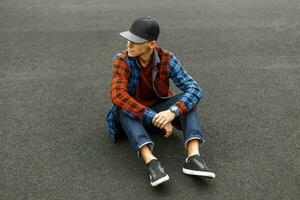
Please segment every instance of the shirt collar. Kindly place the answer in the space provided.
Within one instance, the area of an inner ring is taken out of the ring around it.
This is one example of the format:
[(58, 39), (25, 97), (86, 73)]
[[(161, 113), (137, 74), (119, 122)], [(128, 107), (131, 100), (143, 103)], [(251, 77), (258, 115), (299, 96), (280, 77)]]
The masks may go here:
[(152, 60), (155, 67), (158, 63), (160, 63), (161, 62), (157, 51), (154, 47), (153, 51), (154, 49), (152, 56)]

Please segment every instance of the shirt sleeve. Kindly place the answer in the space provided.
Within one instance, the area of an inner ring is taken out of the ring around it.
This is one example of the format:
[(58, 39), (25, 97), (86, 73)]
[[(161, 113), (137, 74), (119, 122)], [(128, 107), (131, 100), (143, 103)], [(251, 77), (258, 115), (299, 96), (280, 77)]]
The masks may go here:
[(180, 100), (175, 103), (179, 107), (180, 113), (185, 113), (192, 109), (195, 105), (197, 105), (200, 100), (203, 96), (203, 94), (202, 90), (197, 83), (183, 68), (181, 64), (177, 59), (174, 54), (171, 53), (170, 67), (170, 71), (169, 73), (170, 77), (174, 83), (180, 90), (184, 92), (184, 94)]
[(110, 93), (112, 101), (115, 105), (121, 108), (124, 113), (133, 118), (143, 119), (148, 123), (152, 123), (152, 119), (155, 115), (157, 113), (153, 110), (147, 107), (136, 101), (133, 97), (128, 94), (127, 89), (128, 80), (130, 77), (131, 70), (127, 63), (123, 60), (119, 58), (114, 59), (113, 68), (113, 76), (110, 87)]

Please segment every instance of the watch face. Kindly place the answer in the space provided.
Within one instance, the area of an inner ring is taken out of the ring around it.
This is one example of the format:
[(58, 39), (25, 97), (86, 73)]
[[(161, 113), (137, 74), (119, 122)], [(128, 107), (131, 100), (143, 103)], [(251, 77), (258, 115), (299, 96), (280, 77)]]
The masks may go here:
[(172, 106), (171, 109), (171, 111), (175, 112), (179, 109), (175, 106)]
[(170, 108), (172, 112), (176, 111), (174, 110), (174, 106), (173, 106)]

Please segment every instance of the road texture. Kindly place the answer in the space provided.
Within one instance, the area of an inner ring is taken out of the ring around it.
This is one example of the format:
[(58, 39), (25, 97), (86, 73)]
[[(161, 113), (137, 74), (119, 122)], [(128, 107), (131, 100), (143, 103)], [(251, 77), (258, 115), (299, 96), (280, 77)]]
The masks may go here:
[[(293, 200), (299, 199), (299, 193), (300, 73), (300, 2), (296, 0), (191, 0), (187, 1), (171, 0), (156, 1), (152, 0), (50, 0), (0, 0), (0, 196), (1, 200), (121, 199), (205, 199), (232, 200), (236, 199)], [(111, 79), (113, 54), (126, 47), (126, 41), (117, 34), (127, 29), (135, 17), (149, 15), (159, 21), (161, 28), (159, 44), (173, 52), (185, 68), (201, 86), (205, 95), (199, 106), (202, 128), (207, 140), (202, 149), (202, 154), (208, 165), (216, 174), (216, 180), (206, 180), (184, 175), (181, 171), (185, 156), (181, 132), (175, 131), (171, 138), (165, 139), (160, 135), (154, 135), (155, 152), (170, 176), (171, 181), (155, 189), (150, 186), (146, 168), (125, 138), (114, 145), (106, 132), (105, 117), (110, 105), (109, 84)]]

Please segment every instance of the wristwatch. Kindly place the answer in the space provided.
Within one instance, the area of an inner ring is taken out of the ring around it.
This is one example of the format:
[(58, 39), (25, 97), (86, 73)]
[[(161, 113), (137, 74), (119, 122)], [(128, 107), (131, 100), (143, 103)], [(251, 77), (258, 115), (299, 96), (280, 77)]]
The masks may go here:
[(174, 105), (173, 105), (169, 108), (171, 112), (175, 113), (176, 118), (178, 116), (179, 116), (180, 113), (179, 110), (178, 106)]

